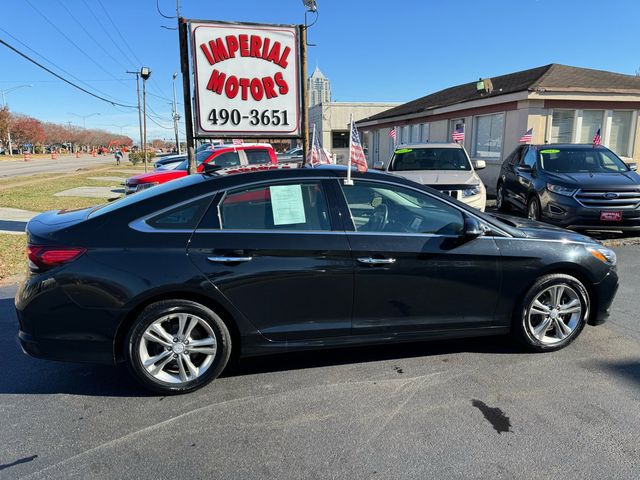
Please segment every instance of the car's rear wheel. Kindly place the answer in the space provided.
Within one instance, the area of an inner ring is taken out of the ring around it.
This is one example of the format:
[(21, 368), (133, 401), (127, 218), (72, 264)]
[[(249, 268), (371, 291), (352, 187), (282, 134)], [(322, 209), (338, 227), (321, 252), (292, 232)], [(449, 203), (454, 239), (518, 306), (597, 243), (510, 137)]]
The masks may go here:
[(588, 292), (584, 285), (575, 277), (564, 274), (550, 274), (542, 277), (529, 289), (518, 309), (514, 321), (514, 332), (529, 349), (537, 352), (558, 350), (566, 346), (574, 340), (585, 326), (589, 313), (590, 300)]
[(501, 183), (497, 186), (496, 195), (496, 207), (499, 211), (504, 212), (508, 212), (509, 210), (509, 206), (504, 197), (504, 187), (502, 183)]
[(145, 308), (135, 321), (126, 337), (126, 359), (130, 370), (139, 382), (149, 389), (162, 394), (187, 393), (206, 385), (220, 374), (228, 362), (231, 350), (231, 337), (228, 329), (223, 320), (209, 308), (193, 301), (175, 299), (154, 303)]
[(539, 221), (540, 219), (540, 203), (537, 197), (534, 196), (529, 199), (527, 206), (527, 216), (530, 220), (534, 220)]

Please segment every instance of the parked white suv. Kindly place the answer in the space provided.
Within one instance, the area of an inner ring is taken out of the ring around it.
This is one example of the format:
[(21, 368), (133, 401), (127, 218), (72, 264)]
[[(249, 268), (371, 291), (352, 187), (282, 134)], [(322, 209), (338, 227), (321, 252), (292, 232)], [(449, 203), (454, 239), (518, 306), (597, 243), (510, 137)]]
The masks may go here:
[(432, 187), (482, 211), (486, 208), (486, 189), (475, 170), (485, 168), (486, 164), (483, 160), (471, 161), (463, 147), (456, 143), (419, 143), (398, 145), (387, 165), (382, 162), (376, 164), (374, 168), (404, 177), (418, 183)]

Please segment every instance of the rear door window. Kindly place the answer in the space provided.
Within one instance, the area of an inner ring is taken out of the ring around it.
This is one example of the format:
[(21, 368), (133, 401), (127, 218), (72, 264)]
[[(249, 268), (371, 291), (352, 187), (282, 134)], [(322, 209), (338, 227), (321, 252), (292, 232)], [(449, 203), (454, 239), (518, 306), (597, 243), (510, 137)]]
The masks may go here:
[(240, 166), (241, 162), (240, 163), (240, 158), (238, 152), (226, 152), (218, 155), (214, 157), (210, 163), (214, 165), (219, 166), (224, 168), (227, 167), (231, 167)]
[(191, 230), (195, 229), (204, 213), (211, 202), (212, 196), (208, 196), (189, 203), (181, 205), (167, 211), (161, 213), (147, 220), (146, 223), (151, 227), (155, 229), (166, 230)]
[(314, 181), (271, 184), (265, 184), (254, 187), (229, 191), (218, 207), (222, 229), (241, 230), (289, 230), (320, 231), (331, 230), (328, 206), (325, 194), (321, 183)]
[(265, 149), (252, 149), (248, 150), (243, 150), (247, 158), (248, 165), (261, 164), (266, 164), (271, 163), (271, 158), (269, 154), (269, 150)]

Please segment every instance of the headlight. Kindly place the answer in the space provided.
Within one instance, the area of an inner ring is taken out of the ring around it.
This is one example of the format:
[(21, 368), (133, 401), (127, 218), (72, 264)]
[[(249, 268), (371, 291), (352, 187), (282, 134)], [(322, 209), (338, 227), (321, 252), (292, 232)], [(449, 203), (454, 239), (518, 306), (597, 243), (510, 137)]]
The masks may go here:
[(151, 183), (146, 183), (138, 184), (136, 190), (137, 192), (143, 190), (150, 188), (159, 184), (159, 182), (149, 182)]
[(558, 185), (547, 183), (546, 188), (550, 191), (557, 194), (565, 196), (571, 196), (575, 193), (577, 189)]
[(470, 187), (462, 190), (462, 196), (464, 197), (468, 197), (478, 195), (480, 194), (480, 189), (479, 185), (475, 185)]
[(609, 248), (603, 247), (587, 247), (587, 251), (592, 254), (592, 256), (604, 263), (609, 264), (607, 265), (615, 266), (617, 262), (617, 258), (615, 252)]

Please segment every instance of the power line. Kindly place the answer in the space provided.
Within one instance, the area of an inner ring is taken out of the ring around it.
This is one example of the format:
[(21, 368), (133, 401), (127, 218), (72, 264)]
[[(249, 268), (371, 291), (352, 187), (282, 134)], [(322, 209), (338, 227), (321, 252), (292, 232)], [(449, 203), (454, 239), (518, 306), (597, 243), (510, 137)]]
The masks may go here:
[(84, 50), (79, 46), (70, 38), (54, 23), (37, 8), (32, 4), (30, 0), (25, 0), (27, 4), (41, 16), (59, 33), (80, 51), (84, 55), (93, 63), (99, 68), (109, 75), (115, 79), (116, 77), (112, 73), (107, 70)]
[(63, 72), (70, 77), (83, 84), (88, 88), (90, 88), (104, 96), (114, 98), (105, 92), (98, 89), (89, 84), (85, 81), (77, 77), (36, 51), (12, 34), (1, 27), (0, 26), (0, 30), (19, 43), (27, 49), (37, 56), (41, 58), (48, 63), (58, 70)]
[[(129, 62), (133, 65), (135, 65), (135, 61), (132, 61), (132, 58), (128, 56), (128, 55), (113, 38), (108, 29), (104, 25), (101, 20), (86, 1), (83, 0), (84, 5), (91, 14), (103, 31), (124, 57), (126, 57), (127, 62)], [(115, 30), (119, 33), (117, 27), (108, 15), (108, 12), (105, 11)], [(127, 69), (125, 66), (125, 70)]]
[(88, 90), (65, 78), (48, 68), (14, 47), (8, 43), (1, 39), (0, 40), (0, 44), (2, 44), (27, 60), (63, 81), (74, 87), (79, 90), (92, 96), (93, 97), (115, 106), (119, 106), (127, 108), (137, 108), (137, 106), (129, 105), (124, 104), (110, 100), (94, 93)]
[(108, 56), (116, 63), (119, 64), (124, 70), (128, 69), (123, 64), (108, 51), (106, 49), (101, 43), (97, 41), (89, 31), (84, 27), (83, 22), (79, 21), (67, 7), (63, 3), (61, 0), (58, 0), (58, 2), (62, 7), (69, 15), (80, 27), (91, 40)]
[(158, 12), (163, 18), (170, 19), (175, 19), (178, 17), (174, 16), (168, 16), (163, 13), (160, 9), (159, 2), (159, 0), (156, 0), (156, 8)]

